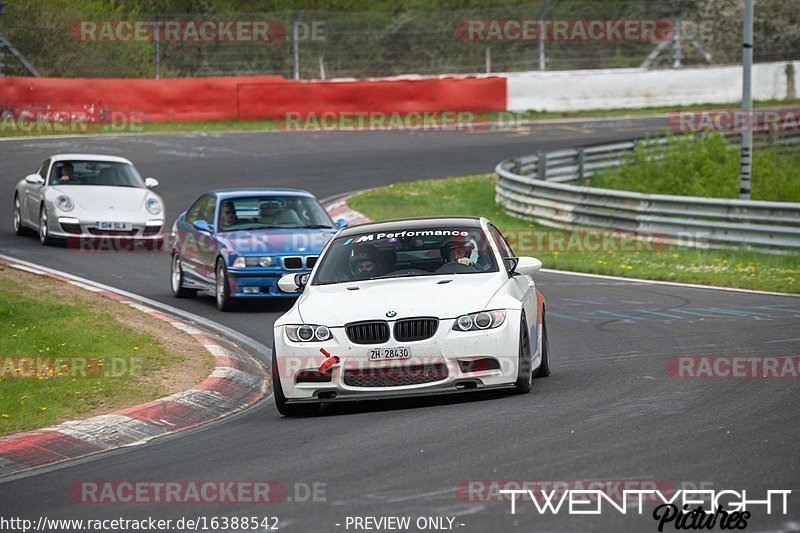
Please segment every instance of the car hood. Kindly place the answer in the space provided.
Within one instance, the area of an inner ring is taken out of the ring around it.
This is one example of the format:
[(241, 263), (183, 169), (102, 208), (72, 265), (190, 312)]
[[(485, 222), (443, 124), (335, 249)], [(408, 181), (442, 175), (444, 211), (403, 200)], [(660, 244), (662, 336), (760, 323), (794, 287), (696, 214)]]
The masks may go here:
[[(416, 278), (403, 278), (311, 286), (307, 287), (298, 301), (298, 310), (305, 323), (326, 325), (330, 327), (341, 326), (350, 322), (365, 320), (387, 319), (387, 312), (394, 311), (397, 315), (389, 318), (397, 319), (419, 316), (434, 316), (442, 319), (454, 318), (463, 314), (482, 310), (507, 279), (498, 273), (483, 273), (446, 276), (427, 276)], [(356, 286), (359, 290), (350, 290)]]
[(67, 196), (80, 208), (89, 211), (138, 212), (143, 209), (143, 204), (146, 198), (153, 194), (146, 188), (103, 186), (72, 185), (56, 186), (50, 189)]
[(336, 233), (336, 229), (270, 229), (268, 230), (259, 230), (223, 232), (218, 233), (217, 237), (222, 247), (233, 253), (240, 255), (279, 254), (295, 253), (302, 254), (319, 254), (332, 236)]

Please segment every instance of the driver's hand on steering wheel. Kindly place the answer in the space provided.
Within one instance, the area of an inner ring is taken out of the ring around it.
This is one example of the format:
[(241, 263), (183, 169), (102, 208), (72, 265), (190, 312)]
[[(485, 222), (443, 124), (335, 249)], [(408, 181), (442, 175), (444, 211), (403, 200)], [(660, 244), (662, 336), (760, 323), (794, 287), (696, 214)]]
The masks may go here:
[(457, 259), (457, 262), (464, 265), (468, 266), (472, 266), (474, 263), (472, 260), (466, 257), (462, 257)]

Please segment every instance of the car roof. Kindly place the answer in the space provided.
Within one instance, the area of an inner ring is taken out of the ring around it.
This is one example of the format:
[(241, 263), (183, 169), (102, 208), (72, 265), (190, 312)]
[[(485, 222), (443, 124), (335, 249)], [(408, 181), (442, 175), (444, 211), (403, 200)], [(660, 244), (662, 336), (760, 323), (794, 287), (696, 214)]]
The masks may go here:
[(108, 155), (90, 154), (70, 153), (65, 154), (55, 154), (50, 157), (52, 163), (65, 160), (87, 160), (92, 161), (115, 162), (131, 164), (133, 163), (129, 160), (123, 157)]
[(215, 195), (218, 199), (223, 199), (235, 197), (249, 196), (272, 195), (299, 196), (311, 197), (314, 198), (313, 194), (304, 190), (288, 188), (248, 188), (242, 189), (229, 188), (225, 189), (216, 189), (209, 191), (209, 194)]
[(481, 228), (481, 219), (476, 217), (459, 217), (452, 216), (448, 217), (426, 217), (410, 218), (393, 220), (363, 224), (346, 228), (342, 230), (339, 236), (349, 236), (367, 233), (393, 233), (405, 230), (462, 227), (469, 228)]

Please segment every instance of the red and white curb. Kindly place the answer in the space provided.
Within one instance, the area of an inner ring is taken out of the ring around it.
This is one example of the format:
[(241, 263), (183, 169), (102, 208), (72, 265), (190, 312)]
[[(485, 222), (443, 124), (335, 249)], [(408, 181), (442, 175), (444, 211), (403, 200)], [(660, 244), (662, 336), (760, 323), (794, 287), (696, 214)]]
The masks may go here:
[(68, 421), (56, 426), (12, 435), (0, 438), (0, 477), (125, 446), (140, 444), (156, 437), (185, 430), (223, 417), (251, 406), (266, 394), (266, 372), (264, 366), (254, 357), (232, 342), (218, 335), (109, 290), (98, 288), (71, 278), (1, 258), (0, 264), (35, 274), (63, 281), (127, 305), (166, 322), (196, 339), (215, 358), (215, 369), (205, 380), (189, 390), (109, 414), (78, 421)]
[(350, 208), (347, 204), (347, 200), (355, 194), (359, 194), (367, 191), (359, 191), (356, 193), (348, 194), (344, 196), (338, 196), (329, 201), (323, 200), (323, 204), (330, 217), (334, 220), (341, 218), (346, 219), (348, 226), (371, 222), (373, 221), (361, 213)]

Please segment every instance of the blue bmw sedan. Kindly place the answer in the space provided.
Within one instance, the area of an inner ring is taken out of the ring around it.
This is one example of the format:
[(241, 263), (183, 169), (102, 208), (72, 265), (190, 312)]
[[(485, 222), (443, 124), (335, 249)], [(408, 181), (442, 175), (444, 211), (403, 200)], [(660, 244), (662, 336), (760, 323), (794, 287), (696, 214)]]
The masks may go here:
[(198, 198), (190, 208), (179, 216), (172, 228), (171, 289), (177, 298), (193, 297), (199, 291), (214, 291), (218, 308), (223, 311), (230, 310), (237, 299), (298, 296), (281, 292), (276, 283), (283, 274), (310, 272), (325, 244), (346, 221), (340, 220), (335, 224), (315, 197), (309, 192), (293, 189), (226, 189), (210, 191)]

